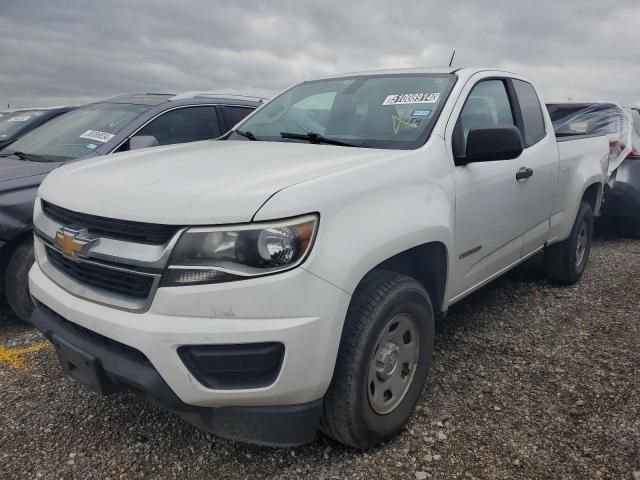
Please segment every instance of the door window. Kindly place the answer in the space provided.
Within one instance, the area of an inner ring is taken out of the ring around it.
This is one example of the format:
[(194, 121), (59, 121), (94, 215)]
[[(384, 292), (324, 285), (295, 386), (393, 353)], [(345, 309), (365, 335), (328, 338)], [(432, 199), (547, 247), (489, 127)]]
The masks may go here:
[(216, 115), (215, 107), (211, 106), (200, 106), (198, 107), (189, 107), (181, 108), (169, 111), (154, 120), (137, 132), (135, 136), (154, 136), (158, 141), (159, 145), (166, 145), (204, 140), (217, 138), (221, 134)]
[(469, 131), (476, 127), (489, 127), (495, 125), (514, 125), (514, 118), (506, 88), (503, 80), (493, 79), (481, 81), (474, 86), (465, 103), (453, 132), (453, 150), (455, 158), (463, 158), (466, 151), (466, 144)]
[(226, 129), (231, 129), (253, 111), (253, 108), (248, 107), (232, 106), (222, 106), (221, 108), (223, 117), (226, 125)]

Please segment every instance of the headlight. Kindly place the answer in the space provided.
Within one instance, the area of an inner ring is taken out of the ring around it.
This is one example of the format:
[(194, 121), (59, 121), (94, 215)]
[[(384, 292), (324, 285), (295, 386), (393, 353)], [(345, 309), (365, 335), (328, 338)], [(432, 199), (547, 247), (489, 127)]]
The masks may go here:
[(178, 242), (171, 257), (170, 264), (163, 278), (162, 286), (176, 286), (224, 282), (238, 280), (265, 275), (291, 269), (303, 262), (311, 250), (318, 224), (318, 215), (307, 215), (291, 219), (273, 222), (223, 227), (201, 228), (192, 228), (183, 233)]

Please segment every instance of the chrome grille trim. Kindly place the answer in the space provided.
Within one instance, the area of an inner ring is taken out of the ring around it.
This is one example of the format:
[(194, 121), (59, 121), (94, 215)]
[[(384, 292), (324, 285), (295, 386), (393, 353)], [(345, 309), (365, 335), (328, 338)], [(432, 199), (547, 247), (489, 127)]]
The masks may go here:
[(78, 263), (87, 263), (107, 269), (117, 270), (139, 275), (153, 277), (153, 282), (148, 297), (143, 299), (134, 298), (101, 288), (96, 288), (80, 282), (62, 272), (50, 262), (47, 253), (47, 248), (58, 250), (53, 245), (48, 243), (36, 234), (34, 238), (34, 249), (37, 261), (44, 274), (61, 288), (74, 296), (102, 305), (136, 313), (144, 313), (149, 309), (161, 280), (161, 273), (153, 274), (115, 267), (98, 262), (84, 259), (72, 259)]
[(33, 220), (34, 228), (34, 248), (38, 263), (45, 275), (65, 291), (79, 298), (98, 304), (136, 313), (142, 313), (148, 311), (154, 298), (172, 251), (179, 238), (186, 228), (179, 229), (165, 245), (156, 245), (136, 243), (104, 237), (89, 251), (87, 257), (75, 257), (69, 260), (80, 264), (84, 263), (102, 268), (153, 278), (153, 283), (147, 298), (136, 298), (103, 288), (98, 288), (79, 281), (64, 273), (48, 260), (47, 248), (62, 253), (55, 243), (56, 232), (67, 225), (63, 225), (48, 217), (43, 210), (39, 197), (35, 203)]
[[(135, 243), (103, 237), (98, 244), (89, 251), (88, 258), (111, 263), (151, 270), (163, 270), (167, 264), (172, 251), (180, 236), (187, 228), (181, 228), (165, 245), (155, 245)], [(33, 221), (35, 234), (52, 245), (55, 240), (56, 232), (61, 228), (68, 225), (61, 224), (46, 216), (42, 208), (39, 198), (35, 203)]]

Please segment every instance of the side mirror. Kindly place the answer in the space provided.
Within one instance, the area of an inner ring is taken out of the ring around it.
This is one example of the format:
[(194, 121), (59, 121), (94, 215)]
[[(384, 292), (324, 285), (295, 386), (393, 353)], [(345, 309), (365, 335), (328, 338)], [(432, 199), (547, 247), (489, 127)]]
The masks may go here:
[(129, 150), (134, 150), (151, 147), (159, 146), (159, 143), (155, 136), (148, 135), (142, 135), (138, 136), (134, 136), (129, 139)]
[(506, 160), (514, 159), (520, 156), (524, 149), (522, 136), (519, 129), (512, 125), (495, 125), (488, 127), (476, 127), (471, 129), (468, 134), (467, 140), (465, 161), (468, 163), (489, 161)]

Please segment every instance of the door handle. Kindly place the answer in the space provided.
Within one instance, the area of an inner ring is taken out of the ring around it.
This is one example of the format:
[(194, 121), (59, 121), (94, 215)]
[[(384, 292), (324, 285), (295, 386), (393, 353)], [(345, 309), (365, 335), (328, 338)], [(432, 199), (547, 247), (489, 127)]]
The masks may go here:
[(518, 181), (521, 180), (525, 180), (532, 176), (533, 176), (534, 171), (530, 168), (522, 167), (516, 174), (516, 178)]

